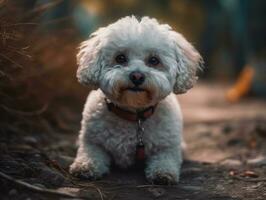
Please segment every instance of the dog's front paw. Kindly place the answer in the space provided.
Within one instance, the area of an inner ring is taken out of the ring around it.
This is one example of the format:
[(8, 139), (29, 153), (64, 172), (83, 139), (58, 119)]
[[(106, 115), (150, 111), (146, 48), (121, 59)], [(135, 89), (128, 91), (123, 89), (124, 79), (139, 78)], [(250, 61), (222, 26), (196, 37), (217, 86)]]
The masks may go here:
[(100, 167), (95, 166), (91, 163), (87, 162), (74, 162), (70, 167), (69, 172), (74, 176), (81, 179), (96, 180), (100, 179), (101, 178), (108, 173), (108, 168), (106, 167)]
[(173, 185), (177, 184), (178, 181), (178, 177), (174, 174), (169, 173), (165, 172), (164, 173), (162, 172), (158, 172), (153, 175), (149, 176), (147, 176), (147, 180), (151, 183), (157, 185)]
[(160, 185), (174, 185), (178, 183), (179, 179), (179, 174), (180, 168), (176, 165), (173, 163), (172, 165), (169, 161), (168, 164), (165, 164), (165, 162), (157, 162), (156, 164), (154, 163), (149, 163), (146, 169), (145, 170), (145, 174), (148, 181), (153, 184)]

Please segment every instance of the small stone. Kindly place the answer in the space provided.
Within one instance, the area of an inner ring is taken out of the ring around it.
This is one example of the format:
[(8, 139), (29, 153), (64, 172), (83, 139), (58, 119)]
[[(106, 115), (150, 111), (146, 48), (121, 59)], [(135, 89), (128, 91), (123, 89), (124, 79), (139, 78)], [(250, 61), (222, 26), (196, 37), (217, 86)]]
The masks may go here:
[(234, 170), (230, 170), (229, 173), (230, 176), (234, 176), (238, 175), (238, 171)]
[(221, 163), (223, 165), (232, 167), (239, 166), (242, 164), (241, 161), (233, 159), (228, 159), (224, 161)]
[(31, 136), (27, 136), (22, 139), (24, 140), (26, 144), (32, 145), (36, 145), (38, 142), (39, 141), (35, 138)]

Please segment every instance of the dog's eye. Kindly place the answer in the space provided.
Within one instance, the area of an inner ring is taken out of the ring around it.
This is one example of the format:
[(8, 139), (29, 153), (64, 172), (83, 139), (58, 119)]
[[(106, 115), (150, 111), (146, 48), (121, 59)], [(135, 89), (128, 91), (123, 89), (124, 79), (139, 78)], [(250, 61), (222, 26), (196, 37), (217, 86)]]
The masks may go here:
[(128, 59), (127, 58), (124, 54), (120, 54), (115, 57), (115, 61), (119, 64), (123, 64), (127, 63)]
[(152, 66), (156, 66), (161, 63), (160, 62), (160, 61), (157, 57), (153, 56), (148, 59), (148, 64)]

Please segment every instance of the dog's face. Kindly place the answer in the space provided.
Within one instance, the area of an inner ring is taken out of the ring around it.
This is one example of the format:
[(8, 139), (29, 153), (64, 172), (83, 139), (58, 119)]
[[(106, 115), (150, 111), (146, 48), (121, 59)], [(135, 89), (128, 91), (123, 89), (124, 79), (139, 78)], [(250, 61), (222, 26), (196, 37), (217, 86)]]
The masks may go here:
[(139, 21), (134, 17), (126, 17), (112, 24), (93, 33), (90, 39), (82, 43), (78, 57), (77, 55), (79, 67), (77, 75), (81, 82), (95, 89), (100, 88), (111, 101), (120, 105), (133, 108), (144, 108), (155, 104), (164, 98), (172, 92), (177, 94), (185, 92), (192, 87), (197, 78), (196, 71), (200, 66), (201, 58), (197, 51), (186, 41), (182, 35), (173, 31), (170, 26), (164, 24), (160, 25), (156, 20), (145, 17)]

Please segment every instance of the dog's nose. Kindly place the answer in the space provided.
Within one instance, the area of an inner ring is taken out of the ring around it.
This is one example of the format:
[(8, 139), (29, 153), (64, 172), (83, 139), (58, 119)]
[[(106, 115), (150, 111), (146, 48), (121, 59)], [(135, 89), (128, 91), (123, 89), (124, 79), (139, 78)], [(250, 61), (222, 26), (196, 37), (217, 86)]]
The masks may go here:
[(145, 75), (143, 73), (136, 71), (132, 72), (129, 74), (129, 77), (132, 82), (135, 86), (139, 86), (140, 85), (144, 82), (145, 78)]

